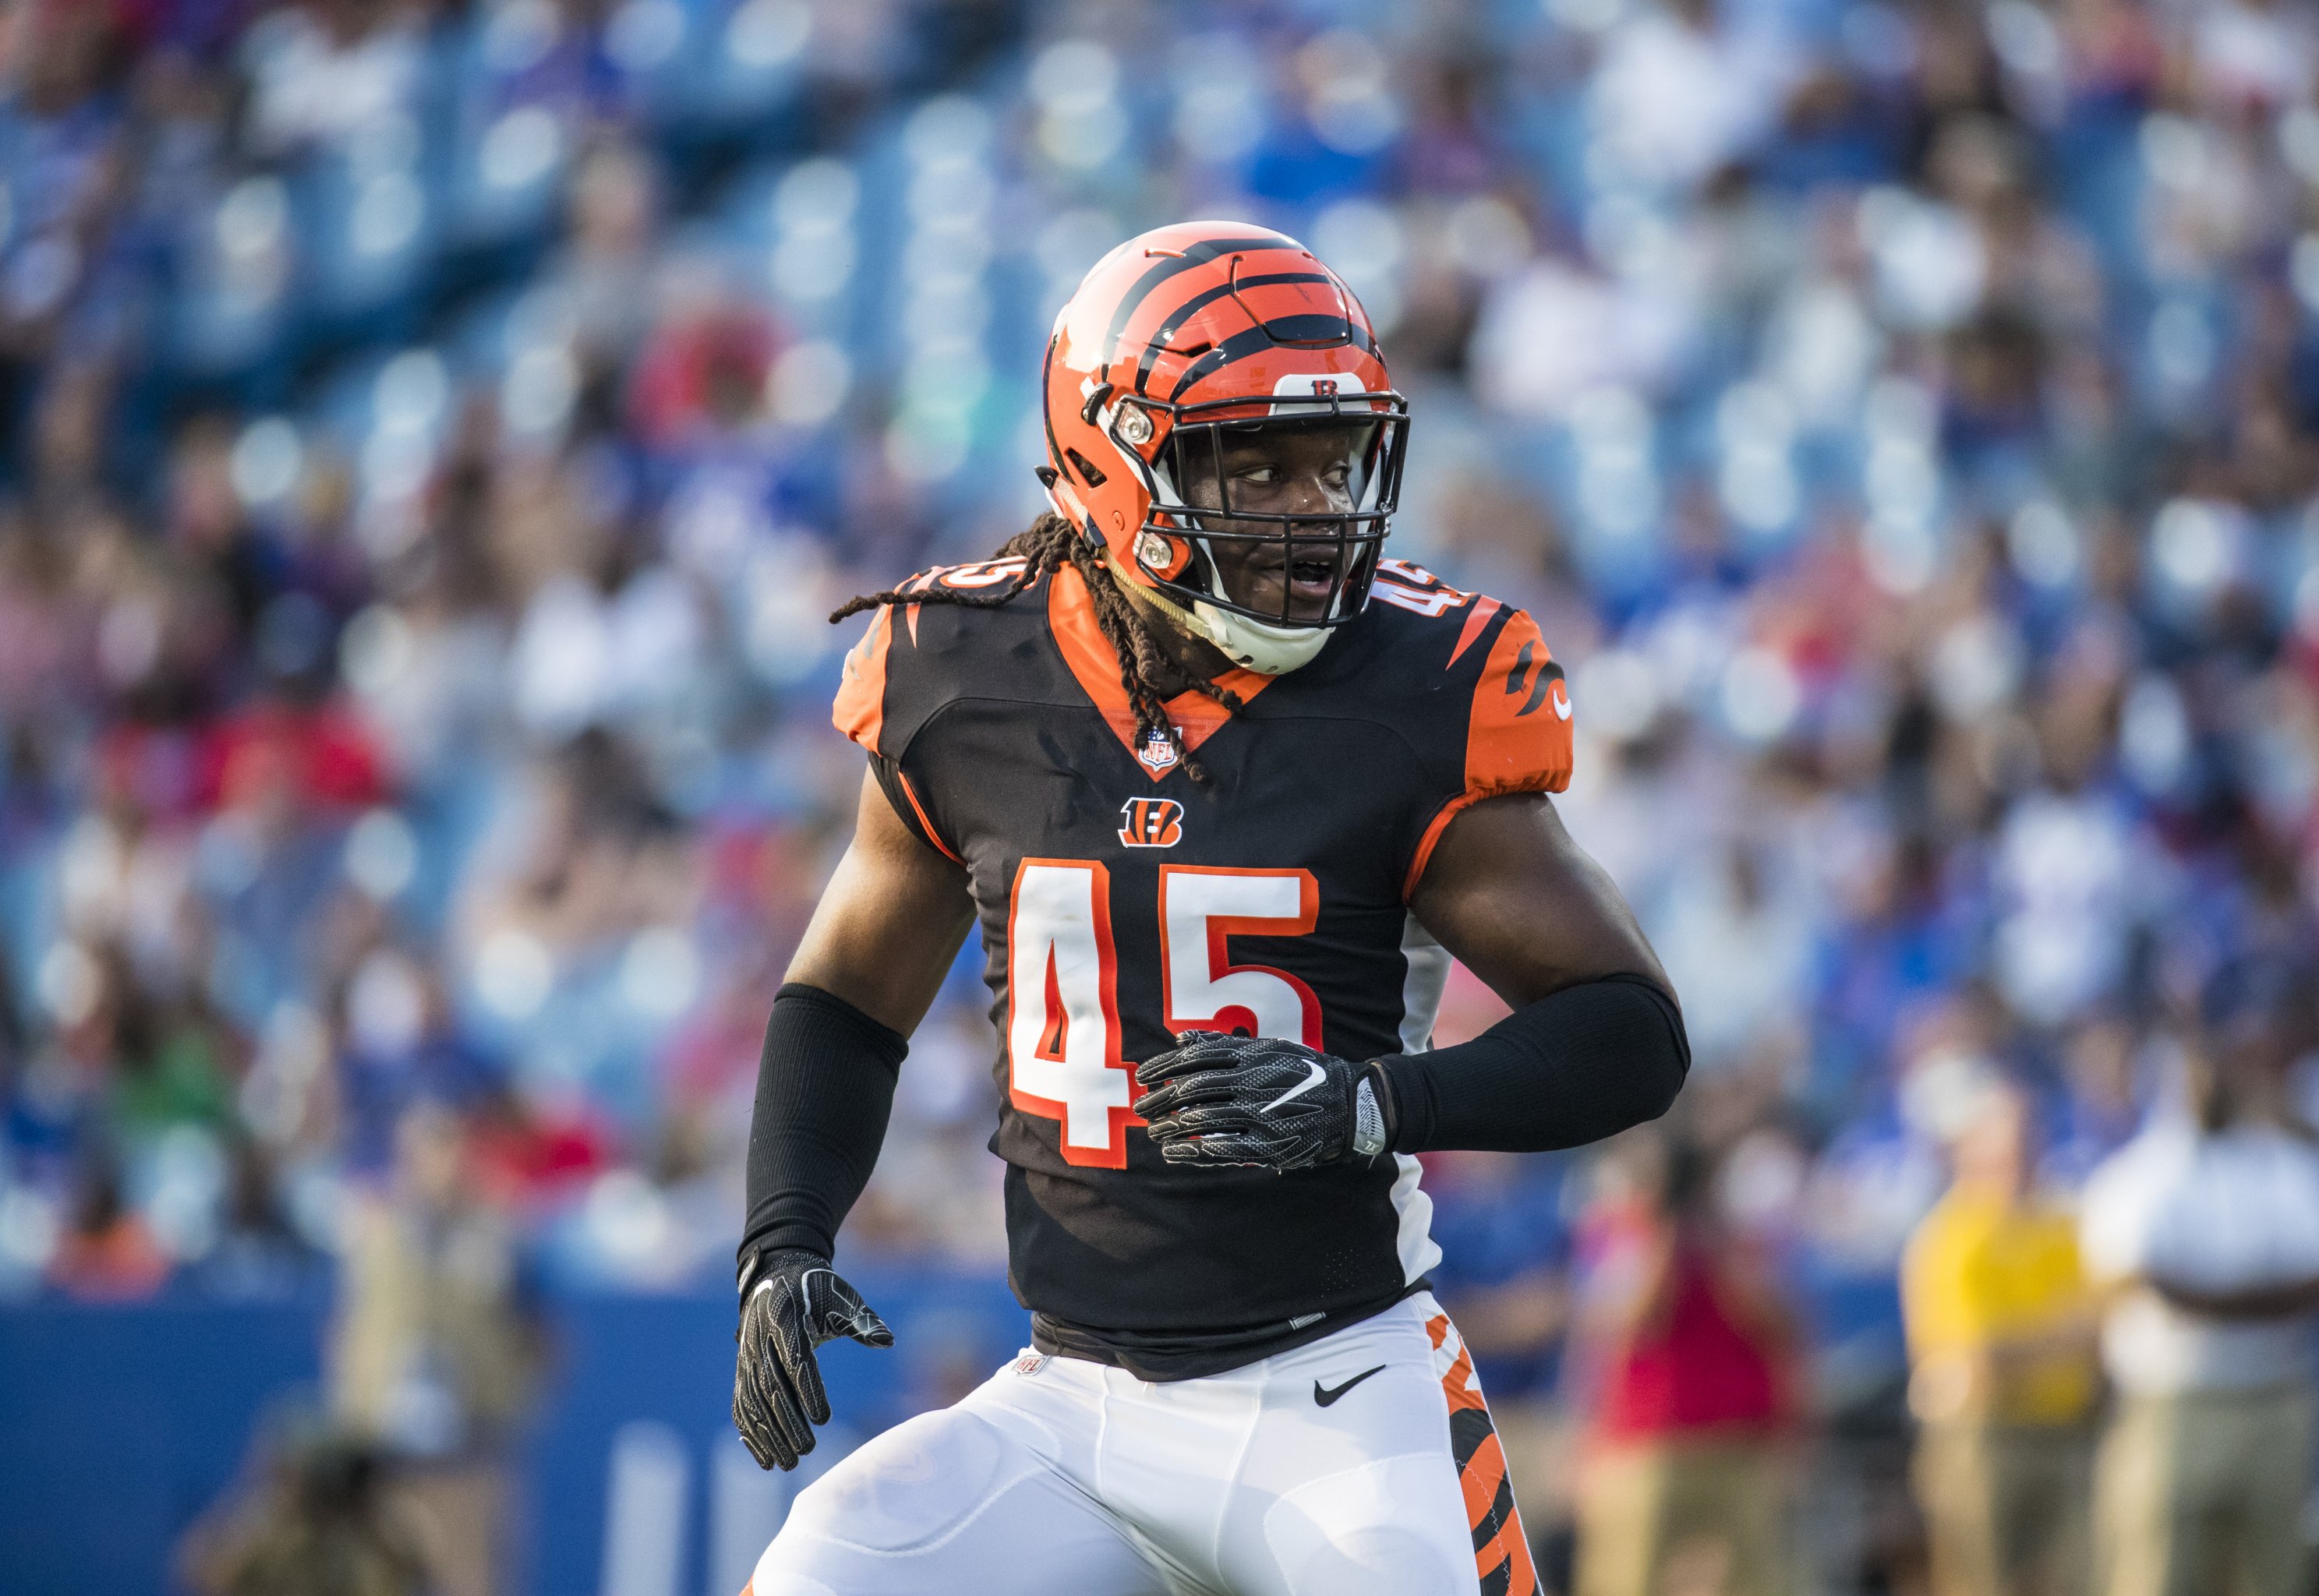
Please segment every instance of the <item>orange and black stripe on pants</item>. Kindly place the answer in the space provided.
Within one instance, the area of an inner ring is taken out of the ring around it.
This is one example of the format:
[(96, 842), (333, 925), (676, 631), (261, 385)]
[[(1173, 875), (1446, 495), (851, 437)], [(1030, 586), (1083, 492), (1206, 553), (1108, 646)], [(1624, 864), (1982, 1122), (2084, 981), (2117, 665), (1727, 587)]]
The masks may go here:
[(1446, 1315), (1437, 1315), (1428, 1323), (1448, 1411), (1453, 1454), (1472, 1534), (1482, 1596), (1538, 1596), (1540, 1588), (1526, 1536), (1514, 1502), (1505, 1456), (1467, 1351)]

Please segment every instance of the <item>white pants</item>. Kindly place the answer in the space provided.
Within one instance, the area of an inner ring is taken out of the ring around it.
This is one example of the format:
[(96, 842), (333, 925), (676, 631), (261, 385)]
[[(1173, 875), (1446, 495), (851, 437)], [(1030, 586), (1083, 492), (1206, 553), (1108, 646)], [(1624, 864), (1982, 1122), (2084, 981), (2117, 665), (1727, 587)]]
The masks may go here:
[(744, 1596), (933, 1596), (986, 1591), (1024, 1596), (1535, 1596), (1538, 1584), (1487, 1411), (1457, 1333), (1430, 1294), (1421, 1294), (1319, 1341), (1223, 1375), (1158, 1384), (1090, 1362), (1025, 1353), (952, 1408), (919, 1416), (871, 1440), (802, 1492)]

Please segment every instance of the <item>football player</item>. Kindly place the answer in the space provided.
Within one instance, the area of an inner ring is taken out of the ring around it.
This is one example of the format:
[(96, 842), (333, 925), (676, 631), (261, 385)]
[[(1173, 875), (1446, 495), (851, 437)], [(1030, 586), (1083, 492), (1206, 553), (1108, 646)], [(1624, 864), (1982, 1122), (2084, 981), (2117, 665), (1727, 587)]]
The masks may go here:
[[(752, 1133), (735, 1420), (762, 1465), (792, 1466), (830, 1414), (814, 1348), (835, 1335), (889, 1346), (889, 1330), (831, 1266), (835, 1233), (875, 1163), (905, 1046), (970, 928), (979, 926), (995, 1005), (1012, 1286), (1033, 1312), (1033, 1347), (964, 1400), (878, 1436), (805, 1491), (754, 1573), (753, 1596), (859, 1596), (983, 1590), (1072, 1595), (1534, 1592), (1538, 1582), (1473, 1362), (1426, 1283), (1436, 1258), (1416, 1153), (1448, 1149), (1547, 1150), (1590, 1142), (1664, 1112), (1689, 1066), (1683, 1022), (1662, 970), (1614, 886), (1568, 839), (1548, 798), (1570, 778), (1573, 709), (1563, 675), (1529, 615), (1384, 555), (1409, 424), (1362, 309), (1342, 280), (1290, 238), (1245, 224), (1196, 222), (1133, 238), (1096, 265), (1059, 319), (1045, 360), (1046, 485), (1054, 509), (989, 562), (931, 572), (847, 608), (878, 611), (847, 663), (835, 719), (869, 754), (854, 837), (813, 918), (770, 1018)], [(1515, 1011), (1475, 1041), (1430, 1050), (1431, 1022), (1454, 954)]]

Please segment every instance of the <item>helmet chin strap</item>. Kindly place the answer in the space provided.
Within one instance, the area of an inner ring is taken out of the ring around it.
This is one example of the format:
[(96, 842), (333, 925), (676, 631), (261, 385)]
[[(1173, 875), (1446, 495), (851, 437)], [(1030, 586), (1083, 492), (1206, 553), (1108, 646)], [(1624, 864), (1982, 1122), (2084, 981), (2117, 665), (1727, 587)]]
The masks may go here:
[[(1235, 666), (1268, 676), (1282, 675), (1311, 662), (1329, 642), (1332, 628), (1314, 626), (1284, 627), (1259, 622), (1197, 600), (1188, 609), (1128, 572), (1106, 543), (1102, 557), (1128, 596), (1180, 631), (1212, 644)], [(1195, 540), (1200, 557), (1207, 560), (1213, 579), (1221, 584), (1222, 576), (1205, 544)]]

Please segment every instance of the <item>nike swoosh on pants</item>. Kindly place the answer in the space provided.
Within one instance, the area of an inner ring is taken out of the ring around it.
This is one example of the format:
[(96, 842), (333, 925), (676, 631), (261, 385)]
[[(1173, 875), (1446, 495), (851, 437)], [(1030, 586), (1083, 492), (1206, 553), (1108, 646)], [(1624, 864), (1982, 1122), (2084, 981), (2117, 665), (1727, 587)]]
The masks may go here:
[(1316, 1377), (1313, 1388), (1314, 1400), (1317, 1405), (1325, 1408), (1330, 1406), (1364, 1381), (1385, 1369), (1388, 1366), (1379, 1365), (1350, 1378), (1336, 1387), (1325, 1389)]

